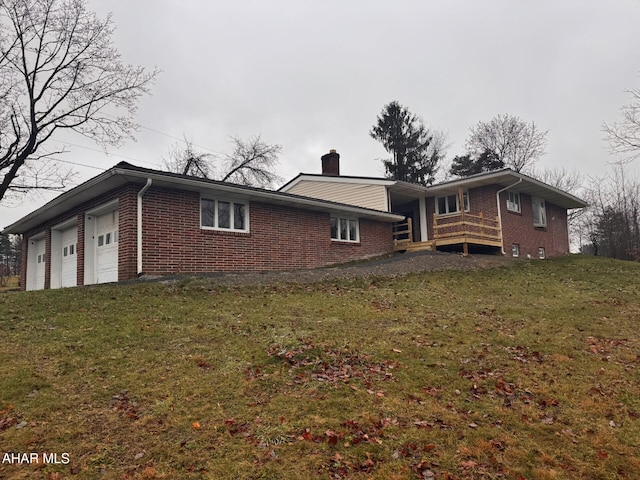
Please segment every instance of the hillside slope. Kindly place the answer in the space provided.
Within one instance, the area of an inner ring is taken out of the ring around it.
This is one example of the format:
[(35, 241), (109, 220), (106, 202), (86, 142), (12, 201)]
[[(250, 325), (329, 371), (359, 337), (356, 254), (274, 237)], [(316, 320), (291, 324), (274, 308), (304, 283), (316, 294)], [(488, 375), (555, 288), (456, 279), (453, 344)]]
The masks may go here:
[(524, 261), (495, 269), (418, 273), (399, 278), (371, 277), (313, 283), (242, 286), (219, 285), (215, 279), (197, 278), (171, 283), (140, 283), (33, 292), (12, 292), (0, 295), (0, 473), (2, 479), (277, 479), (281, 478), (380, 479), (450, 478), (575, 479), (640, 478), (640, 264), (601, 259), (570, 257), (545, 261)]

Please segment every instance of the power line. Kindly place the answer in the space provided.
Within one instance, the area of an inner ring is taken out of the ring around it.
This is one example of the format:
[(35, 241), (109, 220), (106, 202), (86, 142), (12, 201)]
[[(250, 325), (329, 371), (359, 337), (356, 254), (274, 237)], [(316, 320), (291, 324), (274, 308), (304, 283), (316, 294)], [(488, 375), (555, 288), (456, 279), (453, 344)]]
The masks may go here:
[(73, 143), (64, 141), (66, 142), (59, 142), (63, 144), (76, 147), (101, 153), (105, 154), (104, 155), (117, 157), (129, 160), (154, 166), (157, 166), (157, 163), (154, 163), (123, 155), (115, 153), (111, 153), (107, 151), (100, 149), (94, 148)]

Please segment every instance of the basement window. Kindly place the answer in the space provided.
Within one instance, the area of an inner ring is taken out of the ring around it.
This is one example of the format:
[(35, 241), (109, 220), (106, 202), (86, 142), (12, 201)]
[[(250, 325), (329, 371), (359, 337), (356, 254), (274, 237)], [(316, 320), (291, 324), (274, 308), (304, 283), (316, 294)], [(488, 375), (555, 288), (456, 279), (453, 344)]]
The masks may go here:
[(545, 259), (546, 257), (546, 252), (544, 247), (539, 247), (538, 252), (539, 259)]
[(330, 217), (331, 233), (331, 240), (354, 242), (359, 242), (359, 225), (357, 219), (354, 219), (332, 216)]
[(249, 230), (248, 204), (244, 202), (219, 199), (202, 199), (201, 201), (201, 228), (208, 229), (239, 231), (245, 232)]
[[(460, 213), (459, 196), (456, 194), (445, 196), (437, 197), (436, 202), (436, 207), (438, 215), (443, 215)], [(468, 191), (463, 193), (464, 204), (464, 208), (465, 212), (469, 212), (469, 202)]]
[(519, 257), (520, 253), (520, 249), (519, 244), (512, 244), (511, 249), (512, 253), (512, 257)]

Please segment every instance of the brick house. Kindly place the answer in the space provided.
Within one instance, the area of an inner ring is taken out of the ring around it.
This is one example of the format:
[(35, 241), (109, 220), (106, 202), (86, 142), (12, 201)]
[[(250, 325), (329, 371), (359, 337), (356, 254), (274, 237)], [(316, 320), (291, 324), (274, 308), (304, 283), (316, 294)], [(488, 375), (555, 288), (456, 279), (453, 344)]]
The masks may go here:
[(533, 258), (545, 258), (569, 253), (567, 210), (586, 207), (586, 203), (572, 195), (528, 176), (506, 168), (426, 187), (399, 181), (380, 178), (340, 176), (340, 155), (333, 150), (322, 157), (322, 174), (300, 174), (282, 187), (280, 191), (341, 202), (395, 213), (407, 218), (394, 227), (395, 249), (405, 251), (431, 249), (491, 252)]
[(6, 228), (3, 232), (23, 235), (22, 269), (20, 279), (21, 289), (34, 290), (129, 280), (142, 275), (161, 275), (183, 273), (280, 270), (319, 267), (382, 255), (394, 251), (392, 225), (405, 217), (385, 211), (288, 193), (248, 187), (137, 167), (124, 162), (68, 191)]

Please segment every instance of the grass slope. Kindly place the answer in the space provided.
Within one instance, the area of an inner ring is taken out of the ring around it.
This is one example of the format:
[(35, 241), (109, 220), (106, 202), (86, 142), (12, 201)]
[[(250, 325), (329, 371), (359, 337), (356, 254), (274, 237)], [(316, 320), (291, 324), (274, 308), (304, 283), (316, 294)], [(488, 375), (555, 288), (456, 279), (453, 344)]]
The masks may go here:
[(197, 278), (172, 285), (144, 284), (92, 287), (0, 295), (0, 454), (22, 452), (68, 454), (68, 463), (0, 464), (1, 479), (310, 479), (425, 479), (591, 479), (640, 478), (640, 265), (610, 260), (574, 257), (545, 261), (522, 262), (513, 267), (469, 272), (449, 272), (304, 285), (228, 288)]

